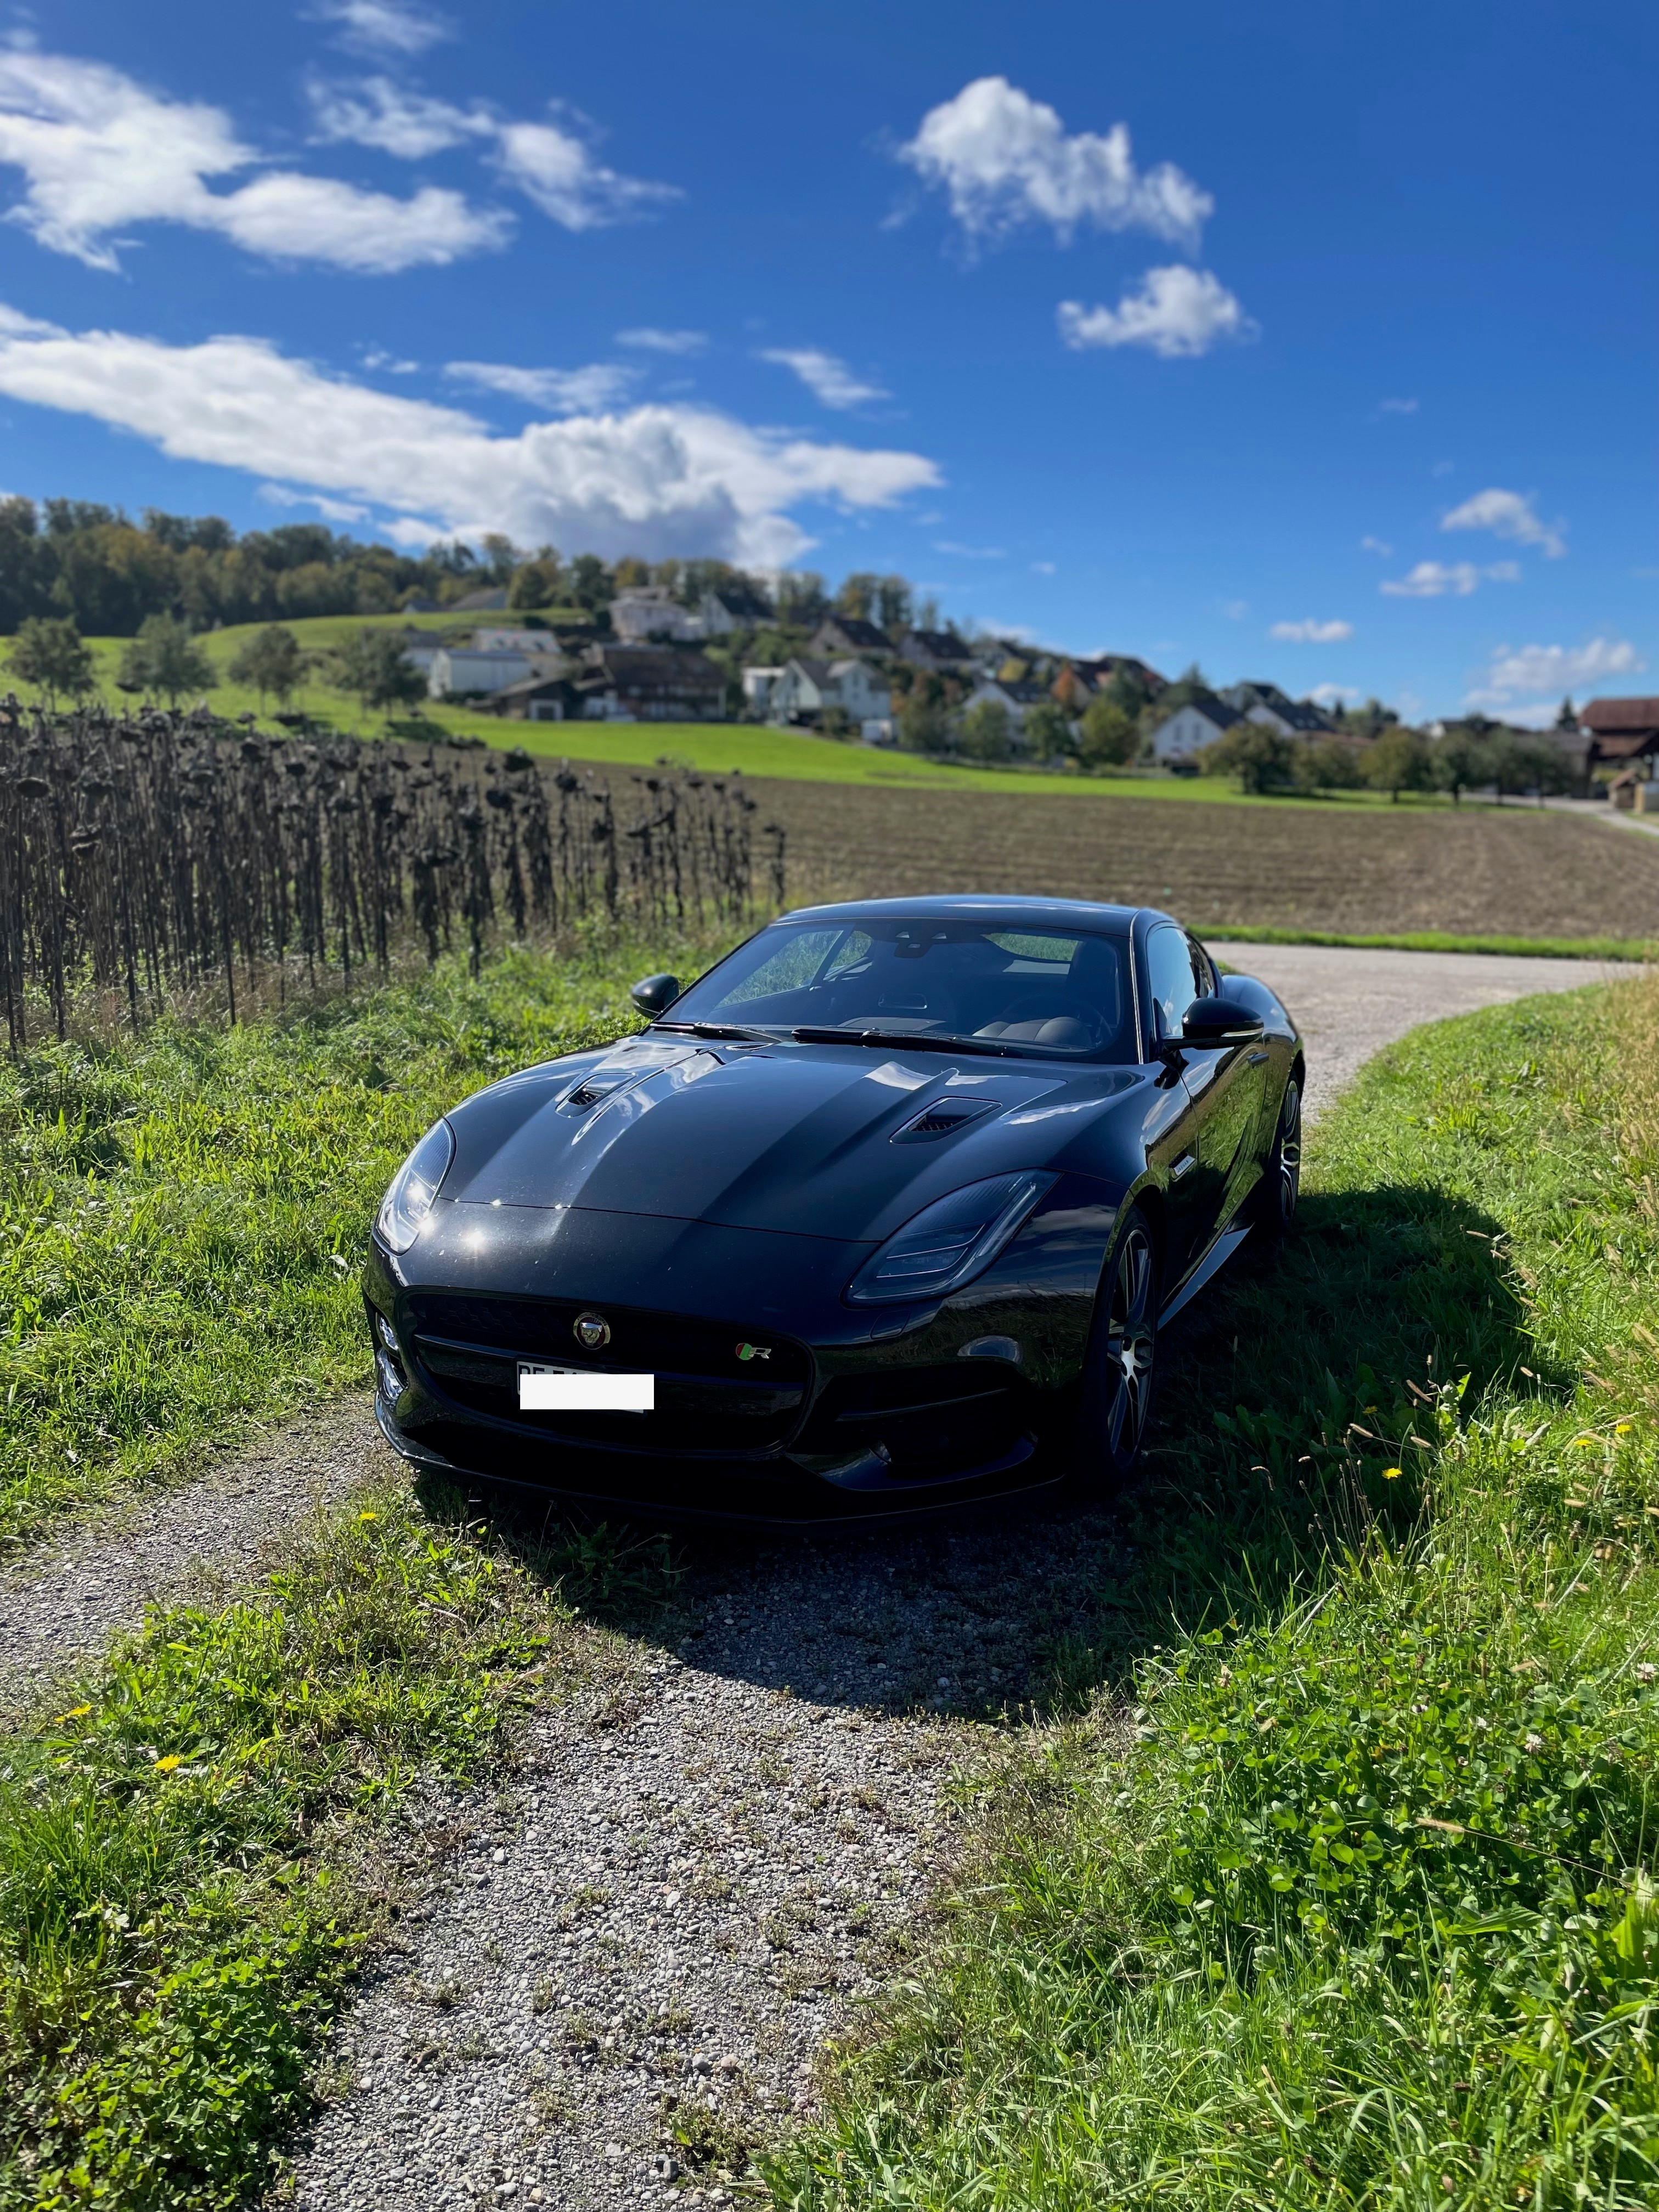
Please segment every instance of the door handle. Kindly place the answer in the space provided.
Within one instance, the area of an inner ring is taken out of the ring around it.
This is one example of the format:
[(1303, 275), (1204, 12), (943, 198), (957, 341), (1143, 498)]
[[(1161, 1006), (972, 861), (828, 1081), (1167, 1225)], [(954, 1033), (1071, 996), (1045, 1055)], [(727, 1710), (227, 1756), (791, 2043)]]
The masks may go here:
[(1171, 1182), (1178, 1182), (1196, 1164), (1194, 1155), (1189, 1152), (1182, 1157), (1175, 1164), (1171, 1171)]
[(1255, 1066), (1264, 1063), (1270, 1056), (1266, 1050), (1252, 1051), (1248, 1054), (1247, 1065)]

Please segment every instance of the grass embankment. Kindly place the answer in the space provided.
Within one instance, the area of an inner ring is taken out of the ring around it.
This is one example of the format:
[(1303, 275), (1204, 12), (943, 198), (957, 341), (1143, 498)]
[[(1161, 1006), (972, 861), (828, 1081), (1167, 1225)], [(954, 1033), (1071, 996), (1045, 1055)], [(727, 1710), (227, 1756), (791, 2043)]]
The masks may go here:
[(1237, 1283), (1171, 1342), (1160, 1470), (1122, 1510), (1134, 1563), (1057, 1671), (1083, 1717), (1014, 1752), (980, 1797), (978, 1850), (947, 1901), (935, 1952), (836, 2086), (828, 2118), (774, 2172), (777, 2201), (792, 2206), (1339, 2208), (1650, 2207), (1659, 2199), (1659, 1904), (1654, 1892), (1659, 1747), (1659, 985), (1650, 981), (1480, 1014), (1418, 1033), (1375, 1066), (1316, 1135), (1303, 1224), (1282, 1259)]
[(0, 1742), (0, 2201), (3, 2212), (219, 2212), (262, 2197), (278, 2143), (310, 2106), (309, 2075), (352, 1967), (391, 1927), (428, 1863), (457, 1841), (454, 1809), (422, 1812), (416, 1779), (464, 1781), (510, 1765), (514, 1712), (562, 1694), (580, 1672), (623, 1662), (602, 1638), (580, 1634), (556, 1576), (572, 1574), (585, 1598), (658, 1595), (665, 1586), (659, 1551), (630, 1559), (604, 1546), (514, 1558), (457, 1520), (422, 1514), (401, 1485), (362, 1495), (253, 1595), (221, 1608), (166, 1607), (68, 1697), (58, 1718), (10, 1731)]
[(1659, 940), (1598, 936), (1578, 938), (1537, 938), (1455, 933), (1436, 931), (1346, 934), (1315, 930), (1259, 929), (1239, 926), (1211, 933), (1215, 944), (1224, 946), (1228, 942), (1278, 944), (1590, 960), (1641, 963), (1659, 959)]
[(41, 1047), (0, 1067), (0, 1549), (36, 1533), (56, 1510), (137, 1478), (157, 1479), (189, 1465), (195, 1452), (319, 1394), (367, 1379), (370, 1364), (355, 1277), (373, 1210), (399, 1158), (441, 1110), (501, 1073), (636, 1028), (626, 985), (678, 952), (689, 974), (707, 964), (714, 947), (607, 945), (597, 934), (572, 953), (507, 955), (472, 982), (459, 964), (281, 1019), (228, 1030), (173, 1023), (108, 1043)]

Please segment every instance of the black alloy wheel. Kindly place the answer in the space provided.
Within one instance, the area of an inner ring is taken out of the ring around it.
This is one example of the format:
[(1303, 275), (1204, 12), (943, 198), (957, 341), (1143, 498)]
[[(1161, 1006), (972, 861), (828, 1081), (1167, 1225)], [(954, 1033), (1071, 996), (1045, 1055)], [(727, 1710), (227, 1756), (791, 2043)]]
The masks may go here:
[(1076, 1470), (1082, 1488), (1098, 1493), (1110, 1491), (1127, 1480), (1137, 1466), (1149, 1423), (1154, 1384), (1158, 1296), (1158, 1249), (1146, 1219), (1138, 1208), (1132, 1208), (1124, 1220), (1103, 1283), (1080, 1425)]
[(1258, 1191), (1257, 1219), (1268, 1237), (1281, 1236), (1293, 1219), (1299, 1197), (1302, 1150), (1302, 1099), (1297, 1078), (1294, 1072), (1286, 1083), (1273, 1142), (1265, 1163)]

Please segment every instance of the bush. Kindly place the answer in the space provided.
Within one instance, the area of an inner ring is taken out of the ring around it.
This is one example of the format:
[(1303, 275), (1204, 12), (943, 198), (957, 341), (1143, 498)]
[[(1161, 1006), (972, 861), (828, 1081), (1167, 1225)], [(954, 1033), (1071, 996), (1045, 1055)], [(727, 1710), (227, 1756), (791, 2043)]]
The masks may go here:
[(1077, 750), (1079, 762), (1088, 771), (1097, 773), (1133, 762), (1139, 747), (1139, 733), (1135, 716), (1114, 697), (1103, 693), (1090, 701), (1082, 715)]
[(1012, 750), (1012, 726), (1007, 711), (999, 700), (989, 698), (979, 700), (963, 715), (961, 728), (961, 750), (967, 757), (981, 762), (1000, 762), (1007, 760)]
[(1235, 775), (1243, 792), (1257, 795), (1290, 787), (1293, 779), (1297, 750), (1291, 740), (1267, 726), (1241, 720), (1216, 743), (1204, 749), (1198, 756), (1200, 768), (1206, 775)]

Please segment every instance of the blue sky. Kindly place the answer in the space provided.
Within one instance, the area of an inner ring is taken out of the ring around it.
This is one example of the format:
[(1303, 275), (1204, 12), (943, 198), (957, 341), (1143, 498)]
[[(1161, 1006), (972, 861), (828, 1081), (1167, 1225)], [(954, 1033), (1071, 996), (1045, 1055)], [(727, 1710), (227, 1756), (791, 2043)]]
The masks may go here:
[(1385, 697), (1425, 715), (1472, 702), (1524, 720), (1550, 714), (1560, 697), (1656, 684), (1654, 160), (1650, 112), (1659, 25), (1634, 2), (1225, 5), (784, 9), (737, 0), (613, 0), (604, 9), (483, 0), (278, 0), (258, 10), (196, 1), (62, 0), (0, 19), (0, 436), (6, 489), (223, 514), (240, 528), (317, 514), (402, 541), (500, 527), (526, 544), (902, 571), (936, 592), (945, 612), (1076, 649), (1135, 651), (1163, 667)]

